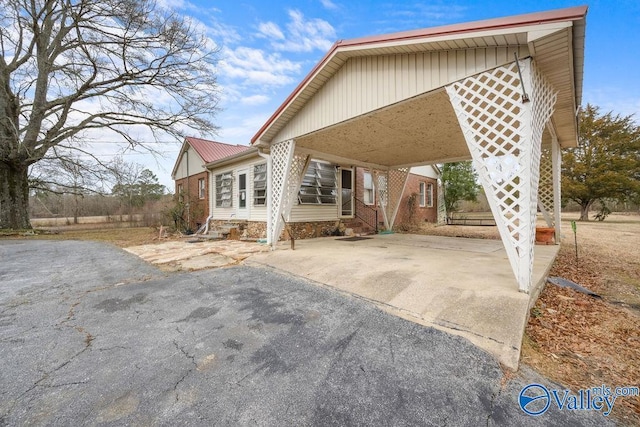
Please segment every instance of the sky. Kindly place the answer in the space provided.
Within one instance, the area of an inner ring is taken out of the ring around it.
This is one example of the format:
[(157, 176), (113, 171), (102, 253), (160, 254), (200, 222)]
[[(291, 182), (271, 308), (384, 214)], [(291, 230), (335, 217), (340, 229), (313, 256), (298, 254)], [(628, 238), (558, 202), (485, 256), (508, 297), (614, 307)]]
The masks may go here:
[[(584, 5), (588, 5), (583, 93), (583, 105), (590, 103), (601, 107), (602, 111), (625, 115), (634, 114), (640, 124), (640, 58), (636, 43), (640, 38), (640, 0), (629, 0), (580, 2), (576, 1), (513, 0), (473, 1), (454, 0), (438, 1), (419, 1), (349, 0), (255, 1), (159, 0), (165, 5), (196, 20), (219, 48), (217, 76), (221, 92), (220, 104), (221, 110), (213, 120), (220, 127), (217, 135), (189, 135), (234, 144), (249, 145), (252, 137), (327, 51), (335, 41), (373, 35)], [(155, 159), (146, 154), (130, 154), (126, 160), (146, 165), (155, 172), (161, 182), (172, 192), (174, 188), (170, 175), (180, 147), (178, 142), (163, 146), (164, 157)]]

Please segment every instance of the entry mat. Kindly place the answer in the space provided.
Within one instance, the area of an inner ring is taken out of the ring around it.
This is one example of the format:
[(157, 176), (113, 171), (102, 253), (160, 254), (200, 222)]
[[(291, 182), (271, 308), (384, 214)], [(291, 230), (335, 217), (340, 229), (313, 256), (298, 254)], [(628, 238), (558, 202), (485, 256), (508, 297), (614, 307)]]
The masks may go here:
[(368, 240), (373, 238), (370, 237), (352, 236), (353, 237), (340, 238), (335, 240), (347, 241), (351, 241), (351, 242), (363, 240)]

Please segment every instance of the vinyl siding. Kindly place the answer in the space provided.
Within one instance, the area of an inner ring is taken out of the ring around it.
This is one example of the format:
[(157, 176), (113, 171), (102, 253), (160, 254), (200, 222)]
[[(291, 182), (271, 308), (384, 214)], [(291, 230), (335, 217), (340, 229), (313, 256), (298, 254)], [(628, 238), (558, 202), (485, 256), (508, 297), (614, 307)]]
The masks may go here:
[(522, 58), (528, 56), (529, 52), (526, 46), (513, 47), (492, 47), (432, 52), (349, 58), (343, 65), (287, 124), (274, 138), (275, 142), (297, 137), (355, 117), (441, 87), (460, 79), (514, 61), (514, 51)]

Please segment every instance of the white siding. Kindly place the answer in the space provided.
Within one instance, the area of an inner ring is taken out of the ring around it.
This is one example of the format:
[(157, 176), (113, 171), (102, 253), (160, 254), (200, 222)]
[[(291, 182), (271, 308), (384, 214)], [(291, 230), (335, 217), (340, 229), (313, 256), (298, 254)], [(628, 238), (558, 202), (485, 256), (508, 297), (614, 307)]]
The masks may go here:
[(297, 137), (403, 100), (444, 86), (454, 81), (513, 61), (515, 51), (522, 58), (529, 55), (527, 46), (509, 48), (493, 47), (447, 51), (350, 58), (325, 84), (272, 140), (275, 142)]
[[(213, 219), (222, 220), (228, 220), (236, 217), (238, 192), (237, 179), (233, 182), (232, 196), (234, 205), (230, 208), (216, 208), (215, 203), (216, 192), (215, 183), (215, 176), (222, 173), (231, 172), (237, 178), (237, 171), (243, 169), (248, 169), (248, 182), (247, 188), (250, 205), (250, 221), (267, 221), (267, 211), (265, 206), (253, 206), (253, 183), (254, 175), (253, 166), (259, 164), (264, 163), (265, 160), (257, 155), (253, 158), (210, 170), (211, 181), (209, 186), (210, 190), (210, 211)], [(338, 219), (338, 210), (337, 205), (298, 205), (296, 201), (292, 207), (291, 216), (291, 221), (295, 222), (318, 221), (329, 221)], [(267, 191), (272, 191), (269, 187)]]
[(193, 148), (189, 146), (188, 150), (180, 156), (180, 160), (173, 179), (176, 180), (182, 179), (199, 173), (207, 169), (204, 166), (204, 162), (198, 154)]
[(290, 218), (292, 222), (330, 221), (338, 219), (338, 205), (301, 205), (295, 204), (292, 208)]
[(417, 175), (418, 175), (435, 179), (439, 178), (437, 173), (433, 167), (429, 165), (426, 166), (423, 166), (413, 167), (410, 169), (410, 173)]

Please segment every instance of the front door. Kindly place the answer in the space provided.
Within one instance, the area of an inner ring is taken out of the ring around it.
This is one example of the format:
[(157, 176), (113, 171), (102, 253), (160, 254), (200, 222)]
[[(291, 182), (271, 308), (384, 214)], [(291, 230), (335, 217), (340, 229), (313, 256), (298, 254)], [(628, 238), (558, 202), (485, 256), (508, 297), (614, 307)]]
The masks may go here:
[(354, 212), (353, 169), (345, 168), (340, 168), (340, 185), (341, 189), (340, 193), (340, 217), (354, 217)]
[(249, 219), (249, 208), (247, 186), (247, 178), (248, 172), (247, 169), (238, 171), (238, 200), (237, 219)]

